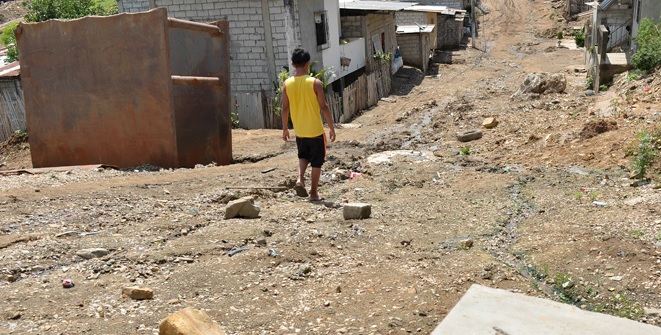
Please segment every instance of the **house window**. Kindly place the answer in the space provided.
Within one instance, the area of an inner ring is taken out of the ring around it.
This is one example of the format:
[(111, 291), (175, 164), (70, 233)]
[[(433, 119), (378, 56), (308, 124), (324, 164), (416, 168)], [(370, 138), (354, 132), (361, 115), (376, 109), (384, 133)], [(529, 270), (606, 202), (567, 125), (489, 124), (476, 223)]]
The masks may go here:
[(641, 0), (638, 0), (636, 8), (636, 22), (639, 23), (640, 23), (641, 15)]
[(327, 12), (325, 11), (314, 12), (315, 27), (316, 31), (317, 46), (317, 50), (326, 49), (330, 47), (329, 43), (328, 20)]

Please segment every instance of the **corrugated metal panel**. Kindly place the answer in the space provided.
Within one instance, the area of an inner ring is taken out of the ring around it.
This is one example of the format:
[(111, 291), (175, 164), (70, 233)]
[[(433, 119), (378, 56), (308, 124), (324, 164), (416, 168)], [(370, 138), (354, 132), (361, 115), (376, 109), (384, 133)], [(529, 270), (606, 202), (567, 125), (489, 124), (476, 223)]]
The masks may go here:
[(600, 3), (602, 4), (599, 4), (599, 9), (604, 10), (606, 10), (616, 1), (612, 0), (605, 0)]
[(20, 70), (20, 65), (18, 61), (17, 61), (10, 63), (1, 67), (0, 68), (0, 77), (15, 77), (19, 76)]
[(364, 1), (356, 0), (352, 1), (348, 0), (340, 0), (340, 9), (362, 10), (383, 11), (399, 11), (417, 4), (412, 2), (381, 1)]
[(424, 33), (431, 33), (433, 30), (435, 26), (434, 24), (426, 24), (424, 25), (401, 25), (397, 26), (396, 34), (400, 34)]

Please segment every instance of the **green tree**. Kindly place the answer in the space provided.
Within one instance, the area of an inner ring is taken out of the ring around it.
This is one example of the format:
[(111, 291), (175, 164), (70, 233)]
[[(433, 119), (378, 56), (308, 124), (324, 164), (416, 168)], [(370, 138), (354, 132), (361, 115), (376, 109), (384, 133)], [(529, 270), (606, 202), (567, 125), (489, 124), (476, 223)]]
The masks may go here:
[[(27, 22), (42, 22), (51, 19), (73, 19), (91, 15), (105, 16), (115, 14), (118, 12), (116, 3), (102, 0), (33, 0), (28, 6), (28, 11), (24, 19)], [(18, 23), (6, 27), (0, 36), (0, 42), (7, 47), (7, 56), (6, 63), (12, 62), (19, 59), (19, 55), (16, 46), (16, 39), (14, 31)]]
[(11, 23), (6, 26), (0, 35), (0, 44), (7, 46), (6, 60), (5, 61), (6, 63), (10, 63), (18, 60), (18, 51), (16, 47), (16, 38), (14, 33), (14, 29), (18, 26), (19, 22), (14, 22), (16, 23)]
[(661, 65), (661, 38), (661, 23), (656, 24), (648, 18), (644, 18), (641, 22), (636, 39), (638, 49), (632, 58), (633, 65), (638, 69), (645, 71), (649, 71), (653, 69), (657, 66)]

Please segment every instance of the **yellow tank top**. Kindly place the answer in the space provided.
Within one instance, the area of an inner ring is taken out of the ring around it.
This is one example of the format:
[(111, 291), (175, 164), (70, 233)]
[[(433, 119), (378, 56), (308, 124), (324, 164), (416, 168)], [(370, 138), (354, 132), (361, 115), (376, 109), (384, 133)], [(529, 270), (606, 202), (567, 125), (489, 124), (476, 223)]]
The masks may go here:
[(306, 76), (289, 77), (284, 83), (286, 88), (286, 92), (289, 103), (291, 119), (294, 127), (295, 133), (297, 137), (316, 137), (324, 134), (323, 126), (320, 111), (320, 107), (314, 89), (315, 78)]

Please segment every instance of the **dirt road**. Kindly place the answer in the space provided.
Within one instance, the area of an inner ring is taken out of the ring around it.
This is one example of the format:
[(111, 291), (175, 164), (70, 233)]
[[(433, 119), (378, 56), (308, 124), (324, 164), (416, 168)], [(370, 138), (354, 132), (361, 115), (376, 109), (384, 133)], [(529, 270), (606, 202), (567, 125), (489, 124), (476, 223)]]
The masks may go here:
[[(609, 95), (584, 96), (583, 52), (560, 48), (548, 32), (562, 27), (558, 11), (543, 1), (484, 0), (488, 14), (483, 16), (477, 48), (453, 52), (456, 64), (439, 66), (439, 76), (424, 77), (411, 69), (392, 95), (396, 102), (382, 102), (337, 131), (338, 141), (331, 145), (322, 180), (323, 204), (311, 203), (289, 192), (231, 187), (293, 185), (296, 169), (295, 144), (280, 142), (280, 130), (236, 130), (233, 134), (235, 160), (242, 162), (228, 166), (146, 172), (95, 171), (0, 177), (0, 314), (0, 334), (158, 334), (158, 320), (189, 305), (207, 312), (229, 334), (429, 334), (473, 283), (517, 291), (661, 326), (658, 313), (660, 276), (661, 192), (650, 185), (630, 187), (628, 150), (638, 131), (658, 124), (659, 96), (642, 93), (626, 119), (593, 111)], [(527, 74), (536, 71), (566, 74), (568, 85), (565, 93), (511, 98)], [(243, 195), (254, 195), (262, 209), (260, 219), (222, 219), (226, 202)], [(357, 201), (373, 204), (371, 219), (343, 221), (342, 204)], [(465, 143), (456, 141), (456, 132), (480, 128), (485, 117), (496, 117), (500, 123), (478, 140)], [(618, 128), (588, 139), (579, 135), (585, 125), (598, 119), (614, 121)], [(121, 288), (136, 285), (150, 287), (156, 292), (153, 300), (135, 301), (121, 297)], [(85, 260), (76, 254), (87, 248), (105, 248), (110, 254)], [(4, 158), (13, 169), (29, 161), (25, 150)], [(642, 81), (613, 89), (637, 93), (652, 84)], [(369, 161), (388, 150), (408, 150), (379, 163)], [(62, 289), (61, 281), (69, 277), (76, 283), (73, 289)], [(248, 249), (229, 258), (230, 250)], [(357, 178), (347, 179), (350, 172), (361, 173)], [(606, 203), (605, 207), (594, 206), (593, 201)]]

